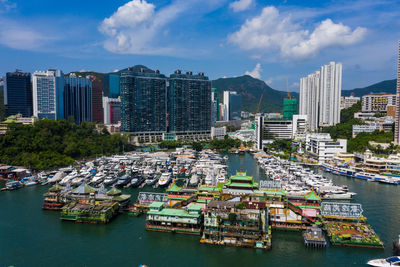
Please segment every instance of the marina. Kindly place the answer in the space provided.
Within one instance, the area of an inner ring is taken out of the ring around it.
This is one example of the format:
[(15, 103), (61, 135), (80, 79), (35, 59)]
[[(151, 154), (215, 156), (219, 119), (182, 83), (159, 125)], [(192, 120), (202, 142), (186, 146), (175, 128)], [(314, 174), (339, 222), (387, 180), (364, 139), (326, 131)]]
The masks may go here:
[[(188, 236), (176, 237), (169, 234), (157, 233), (150, 233), (154, 231), (145, 231), (152, 229), (147, 229), (145, 221), (148, 221), (146, 216), (142, 216), (133, 218), (124, 214), (117, 216), (109, 225), (105, 226), (111, 228), (109, 229), (114, 229), (122, 227), (121, 222), (123, 222), (136, 225), (134, 229), (134, 233), (143, 233), (139, 236), (146, 239), (145, 243), (149, 242), (148, 237), (152, 240), (151, 242), (156, 242), (152, 245), (155, 245), (160, 242), (155, 241), (156, 239), (160, 241), (163, 240), (169, 240), (175, 244), (174, 246), (180, 247), (179, 243), (180, 244), (186, 244), (186, 250), (191, 251), (190, 247), (195, 248), (200, 251), (206, 250), (209, 254), (213, 255), (212, 251), (218, 250), (220, 249), (216, 249), (221, 246), (205, 246), (204, 247), (196, 245), (197, 242), (199, 244), (207, 242), (199, 242), (201, 240), (212, 240), (211, 236), (211, 229), (207, 229), (208, 232), (204, 231), (203, 233), (210, 233), (210, 236), (200, 236), (200, 240), (198, 238), (194, 239)], [(273, 257), (282, 252), (280, 248), (280, 244), (284, 244), (290, 242), (290, 250), (296, 249), (296, 251), (303, 251), (299, 248), (302, 246), (305, 247), (302, 243), (301, 239), (303, 238), (301, 234), (295, 233), (274, 231), (272, 227), (272, 232), (267, 228), (256, 226), (252, 231), (256, 229), (261, 229), (260, 235), (261, 239), (253, 239), (252, 243), (247, 240), (245, 245), (242, 240), (241, 246), (246, 246), (261, 247), (264, 243), (264, 246), (268, 246), (268, 242), (273, 241), (271, 243), (272, 247), (271, 251), (266, 253), (271, 253), (269, 257)], [(243, 161), (243, 167), (247, 172), (247, 176), (245, 175), (244, 177), (250, 176), (254, 177), (254, 181), (251, 180), (246, 182), (247, 183), (254, 186), (254, 183), (260, 184), (260, 180), (265, 180), (267, 176), (262, 168), (259, 168), (257, 161), (255, 161), (252, 155), (247, 153), (243, 155), (228, 155), (229, 158), (227, 162), (229, 176), (237, 175), (238, 167), (236, 167), (241, 165), (240, 161)], [(172, 204), (182, 203), (171, 209), (175, 209), (181, 205), (187, 204), (177, 199), (182, 199), (186, 201), (193, 201), (193, 199), (189, 200), (190, 196), (193, 192), (187, 189), (182, 191), (182, 184), (179, 186), (172, 181), (168, 188), (171, 191), (167, 191), (167, 196), (172, 197), (166, 201), (171, 201), (171, 205)], [(214, 190), (214, 186), (203, 185), (199, 187), (199, 192), (203, 195), (199, 195), (196, 200), (196, 204), (190, 204), (195, 205), (192, 210), (187, 209), (187, 213), (190, 214), (190, 213), (194, 215), (196, 208), (198, 209), (199, 206), (195, 207), (201, 203), (212, 203), (213, 198), (216, 194)], [(132, 194), (132, 202), (134, 202), (137, 197), (143, 190), (162, 194), (166, 190), (163, 188), (153, 188), (150, 186), (146, 186), (142, 189), (130, 187), (126, 188), (122, 188), (123, 192)], [(372, 218), (368, 215), (369, 211), (369, 208), (364, 208), (365, 212), (368, 217), (368, 223), (373, 226), (375, 230), (386, 244), (390, 251), (391, 241), (387, 242), (387, 234), (382, 231), (381, 225), (373, 222), (377, 219)], [(310, 194), (308, 199), (304, 198), (292, 199), (291, 204), (300, 208), (300, 209), (308, 205), (308, 207), (312, 207), (314, 195)], [(4, 192), (1, 194), (18, 194), (19, 196), (24, 195), (24, 192), (30, 192), (26, 190), (37, 191), (47, 191), (49, 187), (35, 186), (37, 187), (24, 188), (20, 190), (13, 192)], [(227, 180), (226, 184), (233, 186), (229, 188), (229, 186), (223, 190), (235, 192), (231, 190), (243, 190), (243, 188), (239, 189), (235, 186), (237, 186), (235, 179), (232, 181)], [(270, 200), (276, 201), (280, 199), (284, 199), (284, 196), (277, 193), (273, 195), (269, 194), (265, 199), (265, 201)], [(329, 246), (328, 243), (326, 252), (319, 256), (322, 256), (326, 254), (331, 254), (333, 250), (340, 254), (342, 249), (338, 248), (334, 248)], [(372, 252), (369, 250), (365, 250), (361, 249), (358, 253), (365, 255), (382, 255), (382, 252)], [(364, 202), (359, 200), (360, 192), (355, 190), (352, 186), (348, 186), (349, 191), (353, 191), (357, 193), (354, 197), (357, 202), (361, 202), (364, 206), (365, 204)], [(245, 249), (242, 252), (238, 247), (239, 251), (235, 249), (235, 254), (244, 255), (248, 253), (253, 254)], [(344, 184), (343, 178), (338, 177), (334, 176), (328, 176), (332, 179), (339, 179), (340, 183), (335, 182), (334, 184)], [(63, 228), (67, 227), (67, 229), (71, 227), (74, 228), (76, 224), (63, 223)], [(225, 244), (226, 248), (222, 249), (229, 254), (229, 249), (230, 245), (226, 241)], [(351, 253), (354, 249), (359, 250), (356, 248), (352, 249), (348, 248), (344, 248), (347, 250), (342, 253)], [(53, 214), (46, 215), (52, 217), (58, 217), (53, 211), (48, 211)], [(88, 227), (95, 227), (90, 230), (96, 232), (99, 230), (92, 230), (97, 227), (104, 228), (101, 226), (92, 226), (88, 225)], [(238, 240), (234, 241), (231, 236), (231, 244), (238, 243)], [(161, 210), (166, 209), (166, 215), (170, 212), (169, 208), (164, 208)], [(131, 230), (123, 230), (128, 231), (129, 235), (133, 235), (132, 234)], [(289, 240), (294, 240), (293, 239), (297, 239), (296, 244)], [(378, 184), (372, 183), (373, 184), (368, 183), (366, 184), (372, 186)], [(218, 239), (215, 239), (214, 243), (218, 245)], [(251, 202), (254, 203), (256, 199), (251, 199)], [(254, 190), (254, 188), (249, 188), (246, 190)], [(84, 225), (76, 225), (79, 227), (84, 227)], [(141, 262), (145, 262), (148, 264), (149, 261), (139, 261)], [(235, 227), (243, 227), (235, 224)], [(190, 229), (196, 229), (196, 227), (190, 227)], [(276, 210), (276, 214), (279, 213), (277, 208)], [(275, 192), (279, 192), (281, 190), (275, 190)], [(260, 259), (264, 256), (259, 255)], [(306, 224), (306, 222), (302, 222), (301, 224)], [(173, 253), (171, 250), (167, 253)], [(388, 251), (387, 247), (384, 252)], [(198, 176), (202, 177), (202, 173)], [(56, 220), (51, 223), (56, 223)], [(175, 228), (179, 225), (174, 225)], [(165, 252), (165, 249), (160, 250)], [(270, 241), (267, 239), (271, 237)], [(213, 229), (214, 231), (217, 230), (219, 229)], [(195, 256), (191, 254), (191, 257)], [(305, 255), (303, 259), (306, 259)], [(202, 260), (198, 261), (202, 263)], [(302, 245), (299, 247), (298, 244)], [(273, 226), (271, 222), (271, 227)], [(249, 237), (253, 235), (248, 235)], [(363, 263), (367, 262), (365, 260)], [(148, 243), (149, 246), (151, 243)], [(43, 197), (41, 200), (43, 201)], [(176, 232), (175, 230), (172, 232)], [(395, 232), (395, 236), (397, 235)], [(101, 256), (98, 257), (102, 258)]]

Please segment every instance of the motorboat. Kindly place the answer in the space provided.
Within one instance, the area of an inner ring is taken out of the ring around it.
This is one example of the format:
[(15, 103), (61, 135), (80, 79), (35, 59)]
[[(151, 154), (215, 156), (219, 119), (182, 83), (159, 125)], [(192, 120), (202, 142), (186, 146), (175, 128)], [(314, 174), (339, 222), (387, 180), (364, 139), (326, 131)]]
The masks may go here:
[(329, 193), (324, 196), (324, 199), (337, 200), (350, 200), (354, 198), (352, 197), (356, 195), (356, 193), (350, 192), (349, 192), (345, 192), (341, 193)]
[(158, 180), (156, 176), (154, 175), (150, 176), (149, 175), (146, 179), (146, 184), (149, 185), (154, 185)]
[(100, 172), (96, 174), (91, 181), (92, 186), (93, 185), (97, 185), (104, 181), (105, 177), (106, 177), (104, 173)]
[(189, 182), (189, 186), (194, 186), (194, 187), (198, 185), (199, 183), (199, 179), (197, 174), (193, 174), (190, 179)]
[(126, 185), (130, 182), (132, 178), (128, 175), (124, 175), (120, 177), (116, 183), (115, 186), (119, 186), (121, 187)]
[(66, 173), (62, 171), (57, 172), (53, 177), (52, 177), (47, 180), (47, 182), (42, 185), (44, 185), (48, 183), (49, 184), (57, 183), (58, 182), (62, 180), (66, 175)]
[(108, 176), (104, 181), (104, 185), (106, 186), (110, 186), (114, 184), (116, 181), (117, 183), (118, 177), (112, 176)]
[(32, 186), (38, 184), (39, 182), (37, 178), (33, 176), (27, 176), (29, 177), (24, 177), (20, 182), (25, 186)]
[(170, 172), (164, 172), (166, 173), (162, 173), (161, 178), (160, 176), (159, 182), (158, 182), (161, 187), (165, 187), (168, 186), (168, 185), (171, 181), (171, 177), (172, 177)]
[(394, 256), (384, 259), (377, 259), (371, 260), (367, 262), (368, 265), (377, 267), (392, 266), (400, 266), (400, 256)]
[(7, 190), (14, 190), (18, 189), (22, 187), (22, 184), (18, 181), (8, 181), (5, 185)]
[(130, 185), (132, 187), (137, 187), (144, 181), (144, 177), (140, 175), (138, 175), (132, 179)]

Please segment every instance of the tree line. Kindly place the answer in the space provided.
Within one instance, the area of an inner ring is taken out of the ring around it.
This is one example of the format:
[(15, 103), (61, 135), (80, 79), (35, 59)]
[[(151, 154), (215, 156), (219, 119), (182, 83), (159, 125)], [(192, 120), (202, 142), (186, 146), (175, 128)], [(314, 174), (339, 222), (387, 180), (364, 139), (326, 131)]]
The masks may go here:
[(33, 125), (10, 124), (9, 128), (4, 136), (0, 136), (0, 162), (4, 164), (23, 166), (36, 170), (49, 169), (73, 164), (75, 160), (89, 158), (93, 158), (97, 156), (114, 154), (134, 149), (134, 147), (128, 143), (128, 136), (124, 135), (110, 135), (104, 127), (97, 128), (95, 123), (89, 122), (84, 122), (79, 125), (65, 120), (55, 120), (43, 119), (38, 121)]

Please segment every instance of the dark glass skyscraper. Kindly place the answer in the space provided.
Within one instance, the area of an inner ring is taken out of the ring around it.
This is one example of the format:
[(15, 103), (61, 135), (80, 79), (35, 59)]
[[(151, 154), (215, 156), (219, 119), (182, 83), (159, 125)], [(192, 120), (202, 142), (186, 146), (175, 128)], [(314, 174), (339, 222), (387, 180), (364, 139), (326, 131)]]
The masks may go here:
[(104, 94), (110, 98), (118, 98), (120, 95), (120, 75), (117, 71), (116, 73), (109, 73), (104, 75)]
[(210, 131), (211, 127), (211, 83), (206, 76), (202, 73), (195, 75), (190, 72), (183, 74), (178, 69), (174, 74), (170, 75), (169, 83), (168, 100), (169, 126), (169, 131), (177, 133), (185, 133), (204, 131)]
[(92, 119), (91, 121), (98, 123), (102, 123), (103, 121), (103, 108), (102, 104), (103, 86), (103, 82), (94, 76), (90, 76), (89, 79), (91, 81), (92, 85), (92, 89), (91, 93), (92, 93), (91, 99), (92, 101), (91, 105), (92, 109), (91, 114), (92, 112)]
[(31, 117), (33, 114), (32, 88), (31, 83), (31, 77), (30, 73), (24, 73), (18, 71), (11, 73), (7, 73), (5, 78), (4, 85), (4, 103), (6, 108), (6, 112), (7, 116), (14, 115), (20, 113), (24, 117)]
[(69, 75), (71, 76), (65, 78), (64, 98), (65, 116), (67, 119), (72, 116), (77, 124), (79, 124), (84, 121), (91, 121), (92, 117), (92, 85), (91, 81), (87, 78), (79, 78), (74, 75)]
[(161, 133), (166, 131), (167, 95), (167, 81), (166, 77), (158, 72), (145, 72), (144, 70), (134, 73), (130, 67), (129, 69), (121, 73), (120, 81), (121, 95), (121, 131), (125, 132), (140, 133)]

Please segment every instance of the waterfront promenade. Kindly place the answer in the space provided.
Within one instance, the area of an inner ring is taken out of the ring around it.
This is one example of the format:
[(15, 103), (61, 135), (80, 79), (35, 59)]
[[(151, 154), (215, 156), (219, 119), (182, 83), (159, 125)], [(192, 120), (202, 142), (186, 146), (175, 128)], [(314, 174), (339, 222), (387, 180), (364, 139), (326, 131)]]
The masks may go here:
[[(370, 258), (379, 258), (391, 255), (391, 240), (399, 234), (398, 223), (400, 219), (400, 192), (398, 187), (361, 181), (329, 174), (324, 174), (334, 179), (335, 184), (347, 184), (350, 190), (357, 193), (356, 201), (363, 205), (364, 213), (386, 246), (385, 251), (369, 249), (333, 247), (328, 244), (327, 250), (308, 249), (304, 247), (301, 233), (273, 231), (272, 251), (268, 251), (231, 247), (212, 246), (199, 243), (196, 236), (177, 235), (145, 231), (145, 216), (135, 218), (123, 214), (107, 225), (90, 225), (70, 223), (59, 221), (59, 213), (40, 209), (43, 199), (42, 194), (48, 191), (48, 186), (27, 187), (17, 191), (0, 192), (0, 206), (2, 211), (0, 215), (0, 266), (107, 266), (111, 265), (128, 266), (137, 266), (142, 263), (151, 266), (242, 266), (246, 265), (267, 266), (293, 266), (294, 261), (299, 266), (363, 266)], [(250, 154), (243, 155), (229, 155), (228, 163), (230, 175), (240, 169), (240, 158), (243, 158), (243, 170), (258, 180), (267, 178)], [(141, 189), (131, 189), (126, 193), (131, 193), (133, 201)]]

